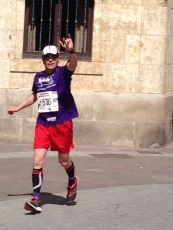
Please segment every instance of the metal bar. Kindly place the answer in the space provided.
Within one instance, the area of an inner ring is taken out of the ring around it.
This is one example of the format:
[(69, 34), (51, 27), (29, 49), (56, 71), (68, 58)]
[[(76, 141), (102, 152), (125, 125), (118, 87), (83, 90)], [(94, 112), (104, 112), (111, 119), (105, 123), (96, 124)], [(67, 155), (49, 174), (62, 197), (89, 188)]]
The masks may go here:
[(33, 0), (32, 3), (32, 11), (31, 26), (31, 37), (30, 50), (30, 54), (32, 58), (33, 46), (34, 35), (34, 31), (35, 17), (35, 0)]
[(48, 43), (50, 46), (51, 35), (52, 21), (52, 0), (50, 0), (50, 11), (49, 24), (49, 38)]
[(67, 5), (67, 12), (66, 25), (66, 38), (68, 34), (69, 18), (69, 8), (70, 6), (69, 1), (71, 0), (68, 0)]
[[(66, 25), (66, 39), (68, 34), (69, 18), (69, 10), (70, 4), (70, 0), (68, 0), (67, 3), (67, 12)], [(66, 60), (67, 53), (65, 49), (65, 58)]]
[(61, 6), (61, 0), (59, 0), (58, 3), (59, 7), (58, 5), (58, 16), (57, 31), (57, 46), (60, 52), (60, 45), (59, 41), (61, 40), (60, 36), (61, 24), (61, 17), (60, 19), (61, 15), (61, 9), (60, 4)]
[(39, 57), (41, 54), (41, 46), (42, 36), (43, 22), (43, 0), (41, 2), (41, 11), (40, 24), (40, 29), (39, 42)]
[(74, 42), (75, 40), (74, 44), (74, 48), (76, 48), (77, 40), (77, 29), (78, 15), (78, 0), (76, 0), (75, 14), (75, 26), (74, 31), (75, 29), (74, 36)]
[(85, 0), (84, 11), (84, 15), (83, 30), (83, 34), (82, 49), (83, 58), (84, 60), (84, 55), (85, 49), (84, 51), (85, 47), (85, 38), (86, 26), (86, 22), (87, 8), (87, 0)]

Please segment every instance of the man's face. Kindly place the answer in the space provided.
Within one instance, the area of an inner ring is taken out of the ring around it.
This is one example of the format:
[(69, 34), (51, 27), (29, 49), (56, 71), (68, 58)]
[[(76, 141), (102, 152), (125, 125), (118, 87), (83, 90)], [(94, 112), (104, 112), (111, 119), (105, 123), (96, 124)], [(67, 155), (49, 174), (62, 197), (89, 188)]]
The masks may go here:
[(42, 57), (42, 60), (44, 65), (47, 72), (51, 72), (52, 71), (57, 67), (59, 60), (59, 56), (51, 54), (46, 54), (46, 55)]

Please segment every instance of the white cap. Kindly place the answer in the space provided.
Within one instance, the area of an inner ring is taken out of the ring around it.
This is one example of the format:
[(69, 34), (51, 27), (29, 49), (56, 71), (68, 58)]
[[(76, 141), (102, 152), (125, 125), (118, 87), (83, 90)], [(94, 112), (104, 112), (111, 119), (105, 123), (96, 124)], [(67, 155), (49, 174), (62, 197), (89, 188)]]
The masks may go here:
[(43, 57), (44, 55), (49, 54), (57, 55), (58, 56), (59, 55), (59, 51), (57, 47), (53, 45), (48, 46), (44, 47), (43, 51), (42, 52)]

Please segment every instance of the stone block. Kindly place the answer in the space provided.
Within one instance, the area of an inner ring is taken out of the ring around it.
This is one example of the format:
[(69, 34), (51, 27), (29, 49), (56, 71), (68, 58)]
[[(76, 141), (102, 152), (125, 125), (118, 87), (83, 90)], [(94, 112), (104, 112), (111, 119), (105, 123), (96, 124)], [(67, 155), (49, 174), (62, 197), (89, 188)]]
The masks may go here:
[(171, 2), (168, 0), (143, 0), (143, 5), (152, 6), (150, 5), (154, 6), (158, 6), (167, 7), (168, 5), (168, 1)]
[(166, 2), (167, 2), (167, 6), (171, 9), (173, 9), (173, 1), (171, 0), (162, 0)]
[(3, 118), (7, 117), (7, 113), (6, 100), (6, 90), (2, 89), (1, 88), (0, 94), (0, 98), (1, 98), (0, 102), (1, 114), (1, 118)]
[[(23, 51), (23, 42), (21, 42), (23, 39), (23, 30), (16, 30), (15, 33), (14, 49), (13, 51), (14, 53), (14, 58), (18, 59), (22, 59)], [(26, 71), (25, 69), (24, 71)]]
[(81, 122), (98, 121), (96, 122), (107, 123), (118, 123), (120, 124), (125, 122), (129, 124), (132, 123), (147, 123), (151, 121), (156, 122), (163, 122), (165, 119), (165, 100), (164, 96), (158, 95), (151, 95), (153, 96), (145, 95), (139, 95), (135, 94), (131, 95), (117, 95), (109, 93), (84, 93), (80, 93), (76, 93), (75, 96), (76, 102), (80, 115), (78, 119)]
[[(75, 74), (80, 75), (78, 74), (85, 75), (98, 75), (103, 74), (103, 67), (104, 67), (102, 63), (100, 62), (84, 62), (80, 61), (79, 60), (78, 65), (75, 71)], [(65, 64), (64, 62), (60, 62), (60, 66), (64, 65)]]
[[(93, 48), (92, 60), (91, 60), (92, 62), (98, 62), (102, 60), (101, 53), (96, 53), (96, 52), (94, 52), (94, 50), (96, 48), (98, 50), (98, 48), (97, 47)], [(101, 46), (98, 47), (100, 48)], [(97, 46), (97, 45), (96, 45)], [(101, 51), (100, 52), (101, 52)]]
[[(10, 51), (11, 39), (11, 31), (9, 30), (0, 30), (0, 34), (1, 48), (1, 62), (4, 61), (8, 61), (9, 57), (10, 59), (10, 53), (11, 49)], [(3, 65), (1, 66), (5, 67), (5, 65)], [(7, 60), (5, 60), (6, 58)], [(9, 71), (8, 72), (9, 74)]]
[(94, 108), (97, 103), (95, 100), (95, 96), (94, 93), (88, 92), (75, 92), (75, 94), (73, 94), (75, 99), (79, 114), (80, 117), (79, 120), (86, 121), (84, 120), (90, 121), (95, 120), (94, 117)]
[[(107, 9), (106, 7), (107, 14), (106, 21), (106, 25), (104, 25), (104, 29), (105, 33), (110, 35), (110, 39), (112, 35), (112, 40), (114, 35), (115, 34), (120, 34), (118, 35), (125, 34), (140, 34), (141, 30), (141, 22), (142, 8), (141, 6), (133, 5), (125, 5), (111, 4), (107, 4)], [(108, 39), (109, 45), (115, 43), (111, 43)], [(115, 44), (114, 47), (116, 48)]]
[(166, 135), (165, 126), (165, 122), (150, 122), (148, 123), (136, 123), (135, 126), (135, 146), (144, 148), (148, 148), (154, 146), (160, 147), (164, 147), (166, 143)]
[(94, 19), (93, 30), (93, 39), (92, 44), (93, 42), (92, 49), (92, 61), (96, 62), (100, 62), (101, 60), (101, 55), (100, 55), (102, 43), (101, 44), (102, 36), (102, 28), (103, 12), (103, 8), (102, 4), (97, 4), (95, 7)]
[(22, 119), (18, 119), (14, 118), (10, 117), (12, 118), (0, 118), (0, 142), (3, 143), (9, 143), (20, 144), (21, 130)]
[(10, 73), (9, 85), (11, 89), (28, 89), (29, 92), (31, 92), (34, 76), (36, 74), (32, 73), (24, 73), (26, 74), (20, 73)]
[(167, 18), (167, 35), (169, 36), (173, 36), (173, 10), (172, 9), (168, 9)]
[(125, 63), (128, 64), (134, 63), (135, 64), (139, 63), (140, 55), (140, 36), (138, 35), (126, 35), (126, 39), (125, 54)]
[(162, 66), (165, 62), (166, 43), (166, 37), (164, 36), (150, 36), (142, 35), (141, 38), (141, 46), (140, 63), (143, 64), (158, 64), (156, 65), (162, 64)]
[(95, 7), (94, 21), (93, 30), (94, 33), (100, 33), (100, 32), (102, 28), (101, 25), (102, 27), (103, 13), (103, 5), (101, 4), (96, 4)]
[(7, 1), (4, 1), (4, 0), (0, 2), (1, 6), (1, 10), (0, 23), (0, 30), (3, 30), (14, 29), (14, 25), (16, 24), (13, 24), (14, 20), (14, 16), (15, 10), (14, 12), (15, 1), (11, 0)]
[(164, 107), (165, 113), (165, 120), (169, 120), (173, 121), (173, 102), (172, 104), (173, 100), (173, 95), (171, 94), (167, 94), (165, 97), (165, 109)]
[(165, 146), (166, 146), (172, 142), (173, 142), (173, 119), (168, 120), (168, 118), (165, 122)]
[(87, 90), (92, 91), (109, 91), (110, 89), (110, 83), (108, 78), (106, 77), (108, 76), (98, 75), (74, 75), (73, 78), (72, 85), (72, 89), (82, 91), (86, 91), (84, 90), (89, 91)]
[(25, 6), (25, 2), (20, 0), (21, 1), (17, 0), (16, 5), (16, 30), (22, 30), (23, 32), (24, 26), (24, 18)]
[(164, 78), (165, 76), (164, 81), (164, 92), (167, 93), (171, 93), (173, 90), (173, 65), (171, 64), (172, 65), (167, 64), (166, 66), (165, 64), (165, 74)]
[[(115, 63), (119, 63), (117, 62), (123, 63), (125, 58), (125, 53), (124, 55), (125, 49), (126, 39), (125, 35), (120, 34), (118, 35), (114, 33), (115, 34), (112, 34), (107, 31), (105, 31), (104, 33), (103, 31), (102, 38), (101, 55), (101, 61), (104, 63), (111, 63), (109, 62)], [(114, 46), (114, 47), (111, 46), (110, 43), (115, 45)]]
[(118, 93), (136, 93), (138, 92), (139, 84), (138, 78), (139, 72), (139, 68), (138, 64), (116, 64), (116, 63), (112, 65), (111, 70), (111, 92)]
[(142, 5), (142, 0), (106, 0), (107, 4), (112, 4), (115, 5), (113, 4), (126, 5)]
[(166, 36), (167, 32), (167, 25), (168, 21), (167, 16), (168, 12), (167, 8), (163, 7), (155, 6), (146, 6), (144, 9), (143, 16), (142, 33), (142, 34), (147, 35), (153, 35)]
[(11, 59), (11, 63), (10, 70), (12, 72), (22, 72), (27, 73), (25, 72), (31, 73), (35, 73), (43, 70), (44, 68), (43, 64), (41, 60), (42, 59), (13, 59), (12, 61)]
[(131, 124), (127, 123), (108, 122), (88, 121), (81, 121), (75, 120), (74, 125), (74, 141), (77, 145), (86, 146), (84, 145), (93, 146), (133, 146), (134, 142), (134, 125), (132, 122)]
[(164, 93), (164, 89), (165, 69), (165, 65), (142, 64), (140, 65), (139, 78), (139, 93), (152, 93), (150, 94)]
[(169, 36), (168, 38), (167, 36), (166, 43), (166, 54), (165, 57), (166, 55), (165, 60), (166, 64), (173, 64), (173, 37)]
[(7, 59), (5, 59), (1, 58), (0, 62), (0, 66), (4, 68), (0, 68), (0, 77), (1, 75), (0, 80), (0, 87), (1, 89), (5, 89), (9, 88), (9, 77), (10, 65), (10, 61)]
[(95, 5), (100, 4), (102, 4), (102, 0), (95, 0)]
[(157, 95), (151, 95), (153, 96), (138, 94), (131, 94), (122, 95), (124, 94), (117, 95), (109, 93), (95, 93), (94, 102), (95, 100), (94, 107), (94, 115), (92, 120), (106, 122), (117, 122), (121, 123), (125, 122), (130, 123), (136, 122), (147, 123), (151, 121), (156, 122), (163, 122), (165, 118), (165, 110), (164, 112), (165, 104), (165, 100), (163, 96)]
[(34, 139), (34, 134), (36, 119), (32, 118), (30, 119), (23, 119), (22, 122), (22, 126), (21, 139), (21, 143), (24, 144), (32, 144)]

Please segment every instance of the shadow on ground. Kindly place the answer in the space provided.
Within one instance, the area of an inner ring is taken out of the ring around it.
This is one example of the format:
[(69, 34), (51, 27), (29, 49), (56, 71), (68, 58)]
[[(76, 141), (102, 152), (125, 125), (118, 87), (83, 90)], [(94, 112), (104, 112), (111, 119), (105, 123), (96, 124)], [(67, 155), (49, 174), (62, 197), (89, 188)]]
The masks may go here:
[[(60, 205), (73, 206), (77, 204), (75, 201), (69, 204), (67, 204), (67, 202), (66, 198), (62, 196), (54, 195), (52, 193), (48, 193), (44, 192), (42, 193), (41, 194), (41, 206), (43, 206), (47, 204)], [(26, 193), (24, 194), (8, 194), (7, 196), (15, 197), (32, 196), (32, 194), (30, 193)], [(33, 213), (33, 211), (29, 213), (25, 213), (25, 215), (33, 215), (38, 214), (41, 212), (36, 212), (34, 211)]]

